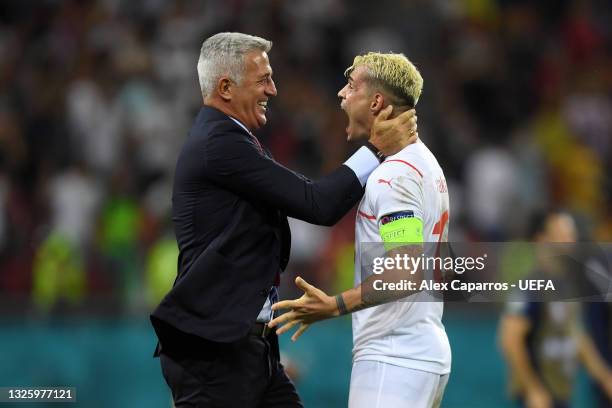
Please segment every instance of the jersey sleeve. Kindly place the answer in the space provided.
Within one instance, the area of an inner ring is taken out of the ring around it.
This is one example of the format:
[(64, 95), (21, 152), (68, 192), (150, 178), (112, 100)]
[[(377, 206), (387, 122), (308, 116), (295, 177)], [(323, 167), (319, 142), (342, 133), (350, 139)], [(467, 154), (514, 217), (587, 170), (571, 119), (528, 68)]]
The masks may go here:
[(410, 243), (423, 242), (424, 195), (423, 180), (420, 174), (413, 172), (397, 171), (398, 164), (387, 164), (388, 167), (381, 171), (377, 171), (369, 182), (368, 188), (372, 190), (372, 205), (381, 237), (387, 250), (392, 243)]

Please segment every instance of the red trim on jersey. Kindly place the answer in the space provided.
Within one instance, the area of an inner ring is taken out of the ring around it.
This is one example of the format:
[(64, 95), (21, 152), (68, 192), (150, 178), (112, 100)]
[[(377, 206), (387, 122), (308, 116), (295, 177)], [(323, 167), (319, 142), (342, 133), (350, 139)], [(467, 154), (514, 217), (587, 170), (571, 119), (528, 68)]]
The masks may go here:
[(438, 223), (435, 224), (433, 229), (432, 234), (438, 235), (442, 235), (445, 226), (449, 219), (449, 215), (448, 211), (446, 211), (442, 214), (441, 218)]
[(363, 212), (359, 210), (358, 213), (361, 216), (370, 220), (376, 220), (376, 217), (374, 215), (370, 215)]
[(420, 170), (413, 165), (403, 160), (395, 159), (391, 159), (393, 160), (388, 160), (382, 163), (399, 162), (407, 165), (413, 169), (422, 177), (423, 177), (423, 175)]

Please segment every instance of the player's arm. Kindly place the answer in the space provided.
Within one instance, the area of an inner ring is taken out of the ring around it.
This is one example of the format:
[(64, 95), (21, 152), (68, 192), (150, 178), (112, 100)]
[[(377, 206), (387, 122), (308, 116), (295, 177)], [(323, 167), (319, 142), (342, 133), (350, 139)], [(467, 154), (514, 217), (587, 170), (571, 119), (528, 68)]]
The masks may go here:
[(499, 336), (501, 348), (506, 359), (525, 393), (526, 405), (531, 408), (545, 408), (552, 407), (552, 399), (530, 361), (526, 341), (528, 333), (531, 327), (531, 323), (528, 318), (520, 314), (507, 314), (502, 317), (499, 330)]
[(612, 371), (598, 352), (590, 337), (583, 330), (577, 330), (577, 338), (578, 354), (580, 359), (591, 376), (600, 384), (607, 394), (609, 399), (612, 400)]
[[(423, 276), (423, 269), (412, 269), (411, 264), (385, 269), (383, 273), (370, 275), (359, 285), (335, 296), (335, 300), (341, 314), (352, 313), (367, 308), (402, 299), (419, 292)], [(397, 211), (383, 217), (400, 217), (404, 214), (408, 216), (380, 225), (379, 231), (386, 250), (384, 258), (397, 259), (417, 259), (423, 254), (423, 224), (421, 219), (412, 216), (413, 211)], [(388, 289), (390, 284), (394, 285), (394, 289)]]
[[(386, 268), (382, 274), (372, 274), (359, 285), (332, 297), (298, 277), (295, 284), (305, 292), (300, 299), (281, 301), (272, 306), (273, 310), (291, 309), (268, 324), (272, 327), (283, 325), (277, 329), (277, 334), (282, 334), (296, 325), (300, 326), (291, 339), (295, 341), (312, 323), (404, 298), (416, 292), (422, 277), (422, 271), (405, 268), (403, 264), (401, 268)], [(422, 176), (416, 172), (406, 173), (402, 163), (398, 169), (398, 163), (388, 163), (382, 176), (391, 180), (390, 184), (375, 184), (367, 186), (372, 197), (372, 205), (382, 242), (385, 247), (387, 257), (403, 256), (418, 257), (423, 253), (423, 211), (422, 206), (424, 201)], [(414, 287), (405, 286), (405, 290), (374, 290), (375, 280), (380, 280), (384, 283), (397, 283), (403, 280), (414, 282)]]
[[(298, 329), (291, 338), (294, 342), (313, 323), (328, 319), (404, 298), (420, 291), (419, 289), (422, 271), (417, 271), (413, 274), (403, 269), (393, 269), (385, 272), (383, 277), (371, 276), (359, 285), (335, 296), (329, 296), (323, 291), (308, 283), (298, 275), (295, 281), (296, 285), (305, 293), (298, 299), (281, 301), (271, 306), (273, 310), (290, 309), (289, 311), (273, 319), (268, 325), (273, 328), (279, 326), (276, 332), (279, 335), (289, 330), (294, 326), (299, 325)], [(416, 283), (413, 289), (372, 291), (375, 279), (387, 284), (409, 280)], [(416, 249), (420, 246), (402, 247), (401, 252), (394, 252), (418, 257), (423, 250)]]
[[(276, 330), (279, 335), (299, 324), (298, 330), (292, 335), (293, 342), (313, 323), (389, 302), (399, 300), (418, 292), (424, 271), (401, 267), (387, 269), (384, 273), (371, 275), (359, 285), (332, 297), (321, 290), (309, 284), (300, 277), (296, 277), (296, 285), (304, 291), (304, 295), (296, 300), (287, 300), (279, 302), (272, 306), (272, 310), (289, 309), (291, 310), (274, 319), (269, 324), (270, 328), (282, 325)], [(387, 252), (386, 257), (396, 258), (395, 255), (413, 257), (419, 257), (423, 252), (423, 227), (422, 220), (413, 216), (414, 211), (398, 211), (385, 216), (393, 221), (381, 224), (380, 231)], [(405, 283), (404, 290), (374, 290), (376, 281), (379, 285)], [(414, 282), (412, 287), (408, 286), (405, 282)]]

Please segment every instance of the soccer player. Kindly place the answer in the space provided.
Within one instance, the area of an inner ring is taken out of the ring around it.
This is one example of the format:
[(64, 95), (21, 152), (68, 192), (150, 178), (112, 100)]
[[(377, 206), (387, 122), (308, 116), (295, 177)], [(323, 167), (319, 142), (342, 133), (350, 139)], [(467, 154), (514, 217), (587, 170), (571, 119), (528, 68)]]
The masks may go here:
[[(577, 302), (534, 302), (525, 300), (509, 303), (501, 320), (499, 330), (500, 344), (510, 370), (510, 391), (521, 407), (532, 408), (566, 408), (570, 406), (579, 360), (583, 363), (588, 372), (601, 386), (612, 403), (612, 370), (598, 352), (592, 340), (582, 327), (581, 304)], [(535, 213), (530, 220), (529, 237), (539, 244), (540, 251), (545, 243), (576, 243), (577, 233), (575, 222), (570, 214), (557, 210)], [(562, 266), (549, 262), (537, 262), (533, 275), (554, 277)]]
[[(273, 309), (292, 309), (271, 322), (271, 326), (283, 325), (276, 330), (279, 335), (297, 324), (299, 327), (291, 339), (296, 340), (313, 322), (353, 312), (353, 362), (349, 399), (349, 408), (402, 407), (439, 407), (448, 378), (451, 360), (450, 346), (442, 322), (443, 304), (431, 298), (429, 292), (418, 292), (400, 300), (394, 295), (372, 296), (372, 284), (377, 275), (362, 275), (362, 265), (367, 264), (366, 243), (377, 243), (386, 247), (412, 243), (406, 247), (411, 256), (434, 255), (439, 243), (448, 241), (449, 199), (444, 174), (435, 157), (423, 142), (419, 140), (384, 161), (368, 178), (365, 193), (359, 205), (356, 223), (356, 248), (355, 279), (357, 286), (334, 297), (328, 295), (298, 277), (295, 282), (305, 293), (300, 299), (280, 302)], [(423, 80), (417, 68), (402, 54), (367, 53), (356, 57), (345, 73), (347, 84), (340, 91), (341, 107), (348, 116), (348, 140), (366, 139), (376, 116), (388, 105), (393, 105), (394, 114), (414, 108), (422, 91)]]

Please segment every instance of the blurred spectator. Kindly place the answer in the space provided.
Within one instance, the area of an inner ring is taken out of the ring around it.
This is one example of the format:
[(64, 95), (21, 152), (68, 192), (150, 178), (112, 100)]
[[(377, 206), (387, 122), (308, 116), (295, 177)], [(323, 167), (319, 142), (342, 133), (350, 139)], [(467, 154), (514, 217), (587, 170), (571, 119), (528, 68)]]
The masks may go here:
[[(612, 401), (612, 370), (602, 358), (581, 322), (581, 304), (576, 302), (550, 301), (537, 302), (526, 300), (522, 300), (509, 303), (505, 314), (501, 320), (499, 332), (501, 346), (507, 361), (510, 374), (510, 386), (513, 397), (517, 399), (520, 405), (529, 408), (558, 408), (569, 407), (576, 376), (578, 359), (582, 362), (594, 380), (601, 385), (609, 400)], [(530, 226), (531, 238), (535, 243), (572, 243), (576, 241), (577, 233), (573, 219), (567, 214), (560, 212), (548, 212), (534, 215)], [(555, 258), (542, 257), (540, 252), (533, 276), (552, 278), (558, 273), (559, 265), (555, 265)], [(548, 248), (540, 246), (535, 249), (541, 252)]]
[[(75, 154), (87, 163), (88, 167), (92, 168), (100, 175), (106, 175), (111, 172), (120, 157), (121, 141), (121, 119), (122, 111), (113, 94), (113, 89), (116, 85), (109, 79), (103, 84), (87, 78), (74, 81), (69, 87), (67, 95), (67, 118), (69, 122), (75, 148)], [(99, 70), (107, 71), (110, 67), (102, 65)]]
[(33, 283), (32, 294), (34, 303), (44, 312), (49, 312), (55, 307), (60, 307), (64, 305), (77, 306), (83, 300), (85, 293), (86, 276), (80, 251), (74, 243), (59, 232), (52, 232), (43, 242), (36, 253), (33, 268)]
[(168, 292), (176, 278), (179, 252), (176, 240), (173, 236), (163, 236), (152, 246), (147, 257), (147, 264), (145, 274), (145, 285), (147, 305), (151, 308), (155, 307)]
[[(587, 303), (584, 307), (585, 311), (585, 328), (593, 340), (594, 345), (605, 360), (608, 366), (612, 366), (612, 292), (610, 292), (609, 283), (611, 278), (612, 268), (609, 266), (612, 261), (612, 254), (608, 252), (593, 257), (587, 262), (585, 274), (596, 287), (602, 288), (605, 295), (604, 301)], [(591, 381), (595, 392), (597, 408), (603, 408), (610, 407), (611, 404), (603, 387), (595, 381)]]
[(94, 232), (95, 219), (102, 195), (99, 184), (89, 176), (86, 169), (75, 166), (69, 168), (53, 177), (49, 182), (50, 225), (53, 230), (70, 240), (73, 244), (85, 247), (89, 244)]
[(103, 255), (106, 261), (106, 270), (112, 277), (118, 297), (123, 304), (129, 307), (136, 307), (143, 302), (142, 283), (143, 272), (140, 266), (139, 239), (142, 214), (138, 201), (133, 197), (132, 190), (134, 186), (127, 167), (123, 166), (117, 169), (111, 180), (111, 191), (104, 206), (101, 210), (99, 230), (99, 244)]
[(516, 212), (516, 204), (518, 196), (519, 182), (518, 177), (519, 169), (515, 160), (507, 151), (497, 148), (484, 148), (471, 156), (466, 169), (466, 191), (471, 225), (475, 227), (484, 241), (498, 241), (506, 238), (505, 231), (508, 231), (515, 219), (524, 218)]
[(0, 254), (2, 253), (6, 243), (8, 231), (7, 228), (7, 218), (8, 210), (7, 212), (8, 195), (9, 183), (4, 173), (0, 173)]

